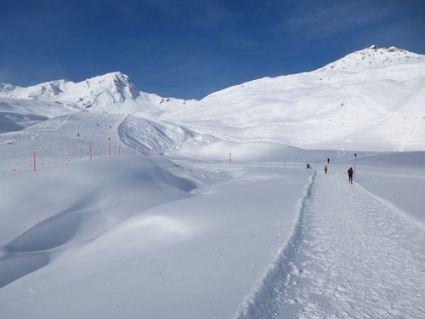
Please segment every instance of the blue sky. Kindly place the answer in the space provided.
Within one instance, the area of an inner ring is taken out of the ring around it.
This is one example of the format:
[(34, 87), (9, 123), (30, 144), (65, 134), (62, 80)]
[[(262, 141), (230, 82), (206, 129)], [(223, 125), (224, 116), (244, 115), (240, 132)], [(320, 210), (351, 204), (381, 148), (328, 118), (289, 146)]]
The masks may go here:
[(425, 55), (425, 0), (258, 0), (233, 1), (229, 0), (76, 0), (0, 0), (0, 82), (25, 86), (55, 79), (66, 79), (76, 81), (113, 71), (126, 73), (140, 90), (166, 96), (186, 98), (201, 98), (208, 94), (232, 85), (266, 76), (275, 76), (312, 70), (354, 51), (376, 44), (380, 46), (396, 46)]

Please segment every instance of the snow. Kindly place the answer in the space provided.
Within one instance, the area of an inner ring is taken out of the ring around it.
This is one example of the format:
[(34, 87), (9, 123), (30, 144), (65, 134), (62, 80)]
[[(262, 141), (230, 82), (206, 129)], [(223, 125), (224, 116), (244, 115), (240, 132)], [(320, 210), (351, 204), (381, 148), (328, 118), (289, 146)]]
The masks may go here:
[[(10, 212), (2, 217), (10, 228), (1, 235), (5, 254), (0, 264), (9, 277), (2, 278), (3, 283), (17, 278), (24, 270), (30, 273), (6, 286), (0, 292), (1, 304), (7, 305), (3, 313), (10, 318), (26, 317), (31, 314), (40, 317), (83, 317), (95, 314), (104, 318), (142, 316), (168, 319), (172, 315), (188, 318), (211, 317), (229, 317), (235, 315), (242, 300), (255, 282), (259, 282), (290, 235), (295, 224), (298, 210), (294, 206), (302, 193), (311, 172), (303, 169), (287, 169), (281, 174), (282, 166), (266, 168), (272, 177), (261, 183), (253, 183), (257, 179), (265, 179), (264, 166), (235, 166), (230, 169), (249, 176), (239, 179), (242, 185), (231, 182), (216, 186), (209, 195), (193, 197), (188, 193), (191, 183), (169, 175), (157, 182), (159, 174), (143, 159), (106, 158), (90, 162), (81, 162), (62, 168), (40, 172), (24, 190), (17, 190), (1, 209)], [(56, 188), (69, 195), (36, 201), (30, 208), (19, 195), (28, 195), (29, 189), (40, 188), (51, 195)], [(65, 175), (62, 183), (52, 183), (59, 171)], [(2, 189), (13, 182), (3, 179)], [(35, 272), (30, 272), (39, 267), (42, 256), (43, 268)], [(31, 172), (24, 172), (20, 178), (27, 179)], [(63, 306), (64, 299), (68, 300), (65, 313)], [(70, 207), (64, 211), (56, 206)], [(22, 183), (14, 177), (13, 183)], [(18, 259), (24, 253), (26, 260)], [(227, 287), (221, 294), (220, 287)], [(176, 181), (170, 186), (170, 178)], [(72, 202), (80, 203), (76, 208)]]
[(424, 150), (425, 133), (424, 128), (425, 115), (423, 107), (425, 76), (425, 56), (401, 50), (391, 50), (385, 49), (367, 49), (353, 53), (327, 66), (312, 72), (256, 80), (226, 89), (212, 94), (185, 109), (178, 109), (162, 114), (163, 119), (184, 125), (196, 131), (215, 135), (225, 139), (230, 138), (245, 142), (260, 141), (272, 142), (310, 149), (336, 149), (378, 151), (409, 150)]
[(113, 72), (95, 77), (79, 82), (75, 82), (64, 80), (59, 80), (43, 83), (28, 87), (19, 87), (6, 84), (0, 84), (0, 97), (19, 99), (23, 99), (47, 102), (56, 101), (80, 109), (90, 109), (98, 112), (105, 111), (116, 113), (136, 113), (141, 111), (154, 113), (174, 107), (182, 105), (193, 103), (193, 100), (185, 101), (185, 100), (170, 98), (163, 98), (157, 95), (139, 91), (136, 88), (131, 82), (127, 75), (120, 72)]
[(425, 239), (424, 226), (411, 221), (403, 211), (395, 211), (394, 207), (367, 192), (357, 184), (349, 185), (342, 174), (320, 175), (317, 187), (313, 189), (312, 197), (309, 204), (306, 208), (304, 224), (305, 232), (291, 270), (289, 283), (284, 284), (279, 318), (286, 318), (288, 312), (292, 311), (291, 317), (313, 318), (354, 317), (360, 315), (366, 318), (390, 317), (421, 318), (425, 312), (425, 308), (423, 303), (425, 282), (424, 268), (425, 262), (425, 248), (422, 243)]
[[(425, 220), (423, 192), (425, 185), (425, 131), (423, 106), (425, 77), (425, 57), (400, 49), (374, 46), (351, 54), (316, 71), (274, 78), (264, 78), (216, 92), (199, 101), (167, 99), (137, 90), (126, 75), (115, 72), (76, 83), (64, 80), (53, 81), (25, 88), (2, 84), (0, 88), (0, 317), (9, 318), (314, 318), (421, 318), (425, 312), (423, 301), (425, 293)], [(355, 184), (348, 185), (346, 171), (352, 165), (355, 170)], [(330, 158), (328, 175), (323, 173), (323, 163)], [(33, 171), (34, 155), (37, 171)]]

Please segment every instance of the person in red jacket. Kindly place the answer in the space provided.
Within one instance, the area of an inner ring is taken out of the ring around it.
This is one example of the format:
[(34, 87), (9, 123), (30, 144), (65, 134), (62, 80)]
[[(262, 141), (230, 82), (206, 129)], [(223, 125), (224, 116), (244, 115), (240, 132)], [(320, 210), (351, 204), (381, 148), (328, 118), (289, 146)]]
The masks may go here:
[(354, 171), (352, 167), (350, 167), (347, 172), (348, 174), (349, 183), (352, 184), (353, 184), (353, 177)]

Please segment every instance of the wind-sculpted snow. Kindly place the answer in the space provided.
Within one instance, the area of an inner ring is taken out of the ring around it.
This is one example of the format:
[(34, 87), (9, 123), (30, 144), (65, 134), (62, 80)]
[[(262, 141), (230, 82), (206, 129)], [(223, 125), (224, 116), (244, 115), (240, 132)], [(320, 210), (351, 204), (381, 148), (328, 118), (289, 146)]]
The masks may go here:
[[(8, 198), (2, 198), (0, 205), (2, 223), (7, 224), (9, 228), (1, 230), (0, 243), (3, 253), (0, 257), (0, 286), (4, 286), (41, 267), (69, 249), (96, 239), (116, 225), (143, 209), (190, 196), (189, 192), (195, 187), (194, 183), (173, 175), (159, 167), (154, 163), (145, 159), (104, 158), (96, 160), (70, 164), (66, 167), (62, 167), (40, 171), (28, 181), (28, 172), (23, 172), (14, 176), (0, 180), (0, 190), (2, 194), (8, 192)], [(125, 164), (120, 169), (117, 164)], [(32, 205), (26, 204), (29, 199)], [(20, 258), (23, 253), (26, 258)]]
[(181, 144), (186, 143), (193, 144), (199, 142), (201, 138), (201, 136), (195, 132), (184, 127), (170, 123), (162, 122), (161, 123), (146, 119), (132, 116), (128, 116), (118, 127), (118, 133), (121, 141), (132, 149), (135, 149), (146, 155), (155, 155), (162, 154), (170, 150), (175, 150), (179, 148)]

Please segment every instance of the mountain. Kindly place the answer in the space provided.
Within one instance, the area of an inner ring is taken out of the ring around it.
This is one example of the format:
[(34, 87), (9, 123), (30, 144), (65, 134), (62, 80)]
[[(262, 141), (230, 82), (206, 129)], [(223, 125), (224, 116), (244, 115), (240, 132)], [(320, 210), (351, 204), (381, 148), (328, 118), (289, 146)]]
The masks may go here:
[(212, 94), (186, 109), (178, 109), (162, 115), (166, 119), (189, 127), (194, 130), (217, 135), (226, 140), (249, 142), (258, 141), (280, 143), (312, 149), (414, 150), (425, 149), (425, 111), (423, 104), (425, 97), (425, 56), (394, 48), (380, 48), (373, 46), (363, 50), (352, 53), (315, 71), (272, 78), (264, 78), (234, 86)]
[(394, 47), (386, 48), (380, 48), (375, 45), (369, 46), (369, 48), (352, 53), (341, 59), (329, 64), (322, 68), (324, 70), (336, 70), (365, 69), (382, 68), (388, 66), (412, 64), (415, 64), (419, 62), (425, 62), (425, 56)]
[(185, 100), (170, 98), (163, 98), (157, 95), (138, 91), (131, 82), (127, 75), (120, 72), (112, 72), (104, 75), (95, 77), (79, 82), (75, 82), (64, 80), (59, 80), (47, 82), (27, 87), (19, 87), (6, 84), (0, 84), (0, 97), (19, 99), (27, 99), (41, 101), (55, 101), (75, 105), (83, 110), (90, 109), (97, 111), (106, 111), (114, 113), (134, 113), (140, 111), (157, 111), (178, 105), (183, 105), (187, 102)]
[[(48, 82), (24, 88), (6, 84), (0, 84), (0, 123), (5, 123), (3, 131), (20, 129), (44, 119), (80, 111), (101, 112), (112, 114), (132, 114), (155, 121), (172, 123), (198, 136), (208, 136), (207, 141), (200, 139), (198, 147), (222, 142), (239, 143), (265, 143), (284, 144), (307, 149), (382, 150), (425, 150), (425, 111), (423, 105), (425, 98), (425, 56), (394, 47), (380, 48), (374, 45), (368, 48), (354, 52), (314, 71), (272, 78), (268, 77), (248, 82), (213, 93), (199, 101), (167, 98), (137, 90), (125, 74), (115, 72), (77, 82), (62, 80)], [(148, 140), (147, 132), (161, 133), (155, 128), (169, 126), (150, 122), (139, 122), (152, 125), (151, 129), (139, 129)], [(194, 147), (186, 145), (192, 153)], [(186, 151), (183, 144), (180, 152)], [(168, 140), (167, 145), (174, 144)]]

